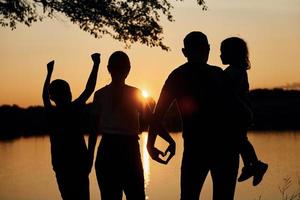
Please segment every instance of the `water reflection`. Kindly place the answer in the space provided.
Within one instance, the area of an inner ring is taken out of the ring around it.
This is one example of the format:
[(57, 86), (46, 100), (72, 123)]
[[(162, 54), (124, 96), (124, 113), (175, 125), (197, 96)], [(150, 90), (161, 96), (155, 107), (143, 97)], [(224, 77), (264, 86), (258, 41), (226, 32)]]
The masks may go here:
[(143, 133), (141, 136), (141, 145), (140, 143), (141, 149), (141, 153), (143, 165), (144, 171), (145, 187), (146, 188), (148, 187), (150, 180), (150, 159), (149, 154), (148, 154), (146, 145), (147, 141), (148, 135), (147, 133)]
[[(48, 200), (59, 199), (59, 193), (53, 171), (51, 166), (49, 137), (33, 137), (31, 138), (22, 138), (8, 142), (4, 142), (0, 141), (0, 199), (11, 200), (41, 200), (39, 199)], [(268, 200), (273, 199), (277, 200), (281, 198), (278, 186), (282, 184), (285, 177), (292, 177), (293, 183), (288, 192), (290, 194), (299, 189), (296, 178), (300, 177), (300, 132), (290, 132), (286, 133), (268, 132), (264, 134), (255, 132), (251, 132), (248, 137), (253, 144), (260, 158), (268, 162), (270, 167), (262, 183), (255, 187), (252, 186), (251, 180), (243, 182), (237, 184), (236, 199), (251, 200), (260, 198)], [(146, 193), (149, 199), (159, 200), (172, 199), (179, 199), (180, 191), (180, 169), (182, 154), (182, 139), (181, 134), (174, 134), (172, 135), (177, 144), (176, 155), (172, 159), (168, 165), (161, 165), (150, 159), (146, 149), (147, 133), (143, 133), (139, 142), (144, 170)], [(90, 176), (90, 182), (91, 200), (99, 200), (100, 195), (95, 173), (94, 168)], [(209, 177), (203, 188), (201, 199), (211, 199), (211, 181)], [(163, 143), (158, 140), (158, 144), (161, 149), (165, 149)]]

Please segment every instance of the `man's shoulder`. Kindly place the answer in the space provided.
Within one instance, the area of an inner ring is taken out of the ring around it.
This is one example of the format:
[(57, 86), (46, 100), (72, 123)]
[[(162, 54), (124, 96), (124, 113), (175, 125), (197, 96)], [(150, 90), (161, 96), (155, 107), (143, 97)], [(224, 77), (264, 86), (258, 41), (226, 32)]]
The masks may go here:
[[(189, 70), (190, 66), (188, 66), (193, 64), (190, 63), (185, 63), (181, 65), (175, 69), (170, 73), (170, 76), (174, 76), (181, 75), (181, 74), (186, 72), (187, 71), (191, 72), (191, 70)], [(200, 68), (206, 69), (213, 72), (217, 73), (221, 73), (223, 72), (222, 68), (221, 68), (217, 66), (207, 64), (203, 64), (203, 66), (197, 66), (198, 69), (202, 69)]]
[(169, 74), (168, 79), (168, 80), (172, 79), (176, 79), (182, 76), (185, 72), (187, 68), (187, 63), (185, 63), (177, 67)]
[(171, 74), (173, 73), (177, 74), (175, 73), (180, 73), (186, 70), (188, 66), (188, 63), (185, 63), (175, 68), (171, 73)]
[(213, 71), (220, 73), (221, 72), (222, 74), (223, 70), (221, 67), (220, 67), (212, 65), (207, 64), (207, 65), (209, 68), (210, 69)]

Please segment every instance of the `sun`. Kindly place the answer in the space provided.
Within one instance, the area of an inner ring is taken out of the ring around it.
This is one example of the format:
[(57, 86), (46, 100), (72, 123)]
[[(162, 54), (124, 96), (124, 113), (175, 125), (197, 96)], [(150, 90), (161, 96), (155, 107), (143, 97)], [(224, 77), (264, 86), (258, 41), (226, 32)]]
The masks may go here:
[(149, 95), (148, 91), (144, 90), (142, 90), (142, 95), (144, 98), (148, 98), (149, 96)]

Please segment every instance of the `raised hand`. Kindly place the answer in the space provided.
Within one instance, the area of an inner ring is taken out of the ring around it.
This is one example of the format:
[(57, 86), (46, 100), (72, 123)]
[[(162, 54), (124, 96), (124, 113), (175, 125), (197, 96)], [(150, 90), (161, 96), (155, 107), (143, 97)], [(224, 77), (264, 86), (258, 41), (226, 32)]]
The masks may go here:
[(91, 57), (93, 61), (95, 64), (99, 64), (101, 60), (100, 59), (101, 54), (99, 53), (95, 53), (91, 55)]
[(54, 65), (54, 60), (50, 61), (47, 65), (47, 70), (50, 75), (53, 71)]
[(47, 64), (47, 75), (44, 83), (42, 96), (43, 98), (43, 102), (45, 107), (48, 108), (46, 107), (51, 107), (51, 104), (49, 94), (48, 88), (50, 83), (51, 78), (54, 66), (54, 60), (53, 60)]
[(88, 79), (85, 90), (84, 90), (78, 98), (74, 100), (74, 103), (78, 103), (81, 104), (85, 103), (92, 94), (94, 91), (96, 84), (97, 78), (97, 74), (99, 69), (100, 61), (100, 55), (99, 53), (95, 53), (91, 55), (91, 57), (94, 63), (93, 64), (92, 70)]

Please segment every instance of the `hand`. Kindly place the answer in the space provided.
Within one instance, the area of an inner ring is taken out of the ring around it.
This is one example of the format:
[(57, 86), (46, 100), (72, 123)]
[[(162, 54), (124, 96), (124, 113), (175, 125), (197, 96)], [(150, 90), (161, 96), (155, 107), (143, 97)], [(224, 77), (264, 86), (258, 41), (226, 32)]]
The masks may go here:
[(91, 57), (93, 61), (95, 64), (99, 64), (100, 62), (100, 58), (101, 54), (99, 53), (95, 53), (91, 55)]
[(174, 142), (172, 143), (170, 143), (168, 147), (164, 153), (164, 158), (168, 153), (169, 151), (170, 153), (168, 157), (165, 162), (166, 162), (166, 164), (168, 163), (175, 154), (176, 150), (176, 143)]
[(53, 71), (54, 65), (54, 60), (50, 61), (47, 65), (47, 70), (50, 75)]
[(169, 162), (167, 162), (161, 158), (160, 159), (160, 155), (162, 157), (164, 157), (165, 153), (154, 147), (150, 148), (148, 148), (148, 152), (151, 158), (156, 161), (163, 164), (167, 164)]

